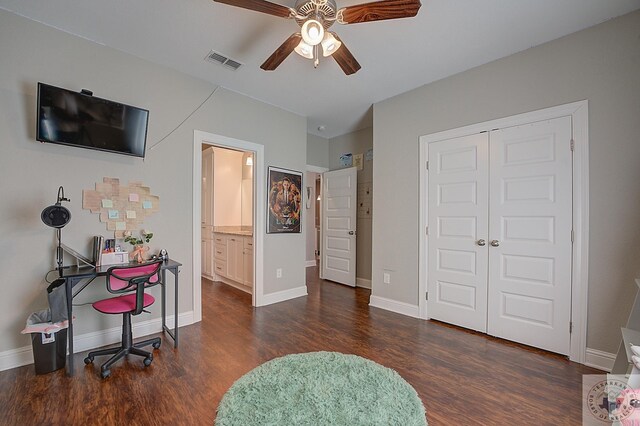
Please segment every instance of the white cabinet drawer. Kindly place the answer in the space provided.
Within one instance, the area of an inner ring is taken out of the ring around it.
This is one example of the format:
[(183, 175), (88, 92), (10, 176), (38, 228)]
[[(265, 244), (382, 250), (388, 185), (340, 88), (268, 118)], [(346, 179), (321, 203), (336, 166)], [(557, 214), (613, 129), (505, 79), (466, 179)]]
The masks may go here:
[(253, 238), (251, 237), (244, 237), (244, 248), (247, 249), (253, 249)]
[(224, 245), (220, 245), (216, 243), (214, 246), (214, 255), (215, 259), (223, 261), (226, 261), (227, 257), (227, 247)]
[(223, 235), (215, 233), (213, 234), (216, 245), (222, 245), (226, 246), (227, 242), (227, 237)]
[(214, 263), (214, 273), (221, 276), (226, 277), (227, 275), (227, 266), (226, 262), (216, 260)]

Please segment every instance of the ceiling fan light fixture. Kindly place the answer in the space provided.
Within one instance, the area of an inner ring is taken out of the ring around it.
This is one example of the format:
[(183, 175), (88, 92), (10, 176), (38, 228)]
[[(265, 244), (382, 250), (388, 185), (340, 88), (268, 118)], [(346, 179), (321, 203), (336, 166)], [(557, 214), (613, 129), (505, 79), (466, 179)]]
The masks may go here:
[(342, 43), (338, 40), (336, 38), (331, 32), (326, 32), (326, 33), (321, 43), (323, 51), (323, 56), (326, 57), (330, 56), (334, 53), (341, 47)]
[(322, 42), (325, 34), (324, 27), (318, 20), (314, 19), (307, 19), (302, 26), (301, 30), (301, 34), (304, 41), (309, 45), (313, 46), (317, 45)]
[(303, 40), (301, 40), (298, 45), (294, 49), (295, 52), (301, 56), (308, 59), (312, 59), (314, 58), (313, 53), (313, 47), (308, 44)]

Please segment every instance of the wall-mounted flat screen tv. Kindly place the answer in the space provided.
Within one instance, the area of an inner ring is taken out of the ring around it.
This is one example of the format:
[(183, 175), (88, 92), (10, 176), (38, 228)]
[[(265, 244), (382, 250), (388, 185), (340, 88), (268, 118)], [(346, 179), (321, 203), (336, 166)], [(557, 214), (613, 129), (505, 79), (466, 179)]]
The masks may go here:
[(149, 111), (143, 109), (92, 96), (88, 93), (80, 93), (38, 82), (38, 110), (36, 140), (41, 141), (117, 153), (144, 158)]

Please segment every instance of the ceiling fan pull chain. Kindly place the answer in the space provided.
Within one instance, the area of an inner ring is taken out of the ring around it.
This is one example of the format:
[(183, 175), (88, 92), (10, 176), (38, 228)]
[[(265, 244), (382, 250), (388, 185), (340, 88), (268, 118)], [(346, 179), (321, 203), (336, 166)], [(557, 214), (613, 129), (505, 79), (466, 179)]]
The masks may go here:
[(319, 64), (319, 58), (318, 45), (315, 45), (314, 48), (314, 68), (318, 68), (317, 67)]

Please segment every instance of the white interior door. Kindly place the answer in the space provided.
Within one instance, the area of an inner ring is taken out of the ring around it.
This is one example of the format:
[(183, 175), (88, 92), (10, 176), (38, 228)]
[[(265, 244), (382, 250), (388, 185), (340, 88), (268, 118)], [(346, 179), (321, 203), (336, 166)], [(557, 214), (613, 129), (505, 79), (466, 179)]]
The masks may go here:
[(557, 119), (497, 130), (490, 133), (490, 198), (489, 245), (488, 334), (566, 355), (570, 350), (571, 278), (572, 184), (571, 117), (562, 117)]
[(429, 232), (428, 243), (428, 310), (431, 318), (479, 331), (486, 332), (488, 242), (488, 133), (482, 133), (429, 144), (428, 221)]
[(322, 213), (321, 217), (322, 225), (322, 246), (321, 250), (322, 278), (355, 287), (356, 279), (356, 223), (357, 169), (354, 167), (323, 173), (322, 184)]

